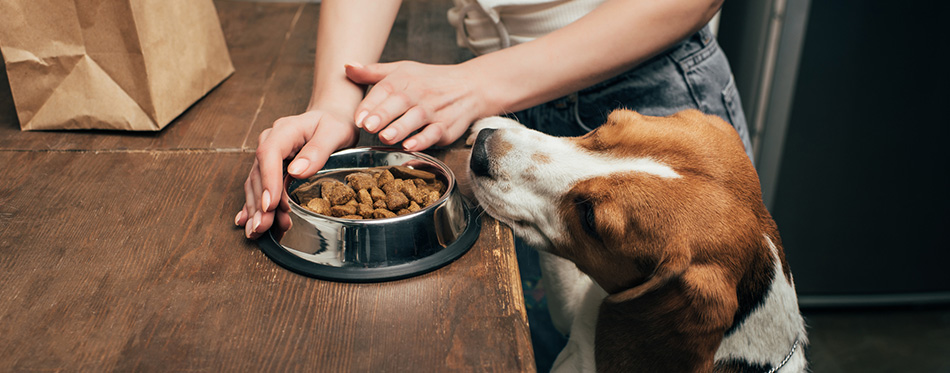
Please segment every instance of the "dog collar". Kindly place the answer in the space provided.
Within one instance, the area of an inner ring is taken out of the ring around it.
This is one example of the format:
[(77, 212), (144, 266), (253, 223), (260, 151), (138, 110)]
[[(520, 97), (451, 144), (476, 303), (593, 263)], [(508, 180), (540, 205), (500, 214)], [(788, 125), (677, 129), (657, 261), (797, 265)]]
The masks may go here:
[(774, 368), (770, 369), (767, 373), (775, 373), (787, 364), (787, 363), (794, 354), (798, 348), (801, 343), (800, 340), (802, 339), (799, 337), (797, 337), (792, 346), (789, 352), (780, 364)]

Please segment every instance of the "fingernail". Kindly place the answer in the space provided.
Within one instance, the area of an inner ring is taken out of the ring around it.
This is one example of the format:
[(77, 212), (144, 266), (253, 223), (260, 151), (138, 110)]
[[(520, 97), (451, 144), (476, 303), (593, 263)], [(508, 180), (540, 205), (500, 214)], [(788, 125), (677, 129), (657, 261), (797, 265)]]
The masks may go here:
[(240, 221), (243, 217), (245, 214), (244, 210), (242, 210), (238, 212), (235, 217), (235, 225), (238, 226), (240, 225)]
[[(288, 172), (292, 174), (298, 174), (298, 175), (302, 173), (306, 170), (310, 163), (308, 159), (302, 158), (298, 158), (293, 161), (288, 167)], [(269, 203), (269, 198), (268, 201)]]
[(245, 226), (245, 234), (247, 238), (251, 238), (252, 226), (251, 222), (247, 222), (247, 223)]
[(359, 68), (363, 68), (363, 64), (362, 66), (361, 64), (356, 62), (351, 62), (353, 63), (349, 63), (345, 64), (345, 66), (349, 66)]
[(254, 220), (252, 232), (257, 232), (257, 230), (261, 223), (261, 214), (260, 212), (256, 212), (254, 216)]
[(387, 128), (387, 129), (380, 133), (380, 137), (388, 141), (391, 140), (395, 137), (396, 133), (395, 129), (391, 128)]
[(358, 128), (362, 128), (363, 121), (366, 117), (368, 114), (368, 112), (364, 110), (359, 113), (356, 119), (356, 123), (355, 123)]
[(415, 140), (411, 139), (410, 139), (403, 142), (403, 146), (406, 150), (410, 150), (411, 149), (415, 146), (417, 142)]
[(374, 115), (369, 117), (365, 119), (364, 124), (364, 128), (369, 131), (373, 131), (377, 129), (376, 127), (378, 126), (380, 122), (380, 118), (379, 117)]
[(269, 193), (265, 190), (263, 193), (262, 198), (262, 203), (263, 211), (265, 211), (269, 210), (270, 206), (271, 198)]

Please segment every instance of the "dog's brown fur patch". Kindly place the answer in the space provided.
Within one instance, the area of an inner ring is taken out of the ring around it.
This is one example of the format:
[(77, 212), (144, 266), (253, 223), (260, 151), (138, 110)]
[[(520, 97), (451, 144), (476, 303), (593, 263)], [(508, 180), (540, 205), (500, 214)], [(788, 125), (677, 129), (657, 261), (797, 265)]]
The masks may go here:
[(551, 157), (545, 154), (535, 153), (531, 156), (532, 163), (533, 162), (537, 164), (547, 164), (552, 162), (552, 161)]
[[(560, 203), (560, 213), (567, 218), (568, 242), (555, 243), (555, 253), (574, 262), (610, 294), (601, 306), (595, 342), (597, 366), (600, 371), (713, 371), (713, 357), (725, 333), (762, 301), (771, 279), (772, 255), (763, 234), (768, 234), (775, 243), (787, 279), (790, 275), (776, 227), (762, 203), (758, 179), (734, 129), (721, 119), (692, 110), (667, 117), (647, 117), (631, 111), (615, 111), (600, 129), (571, 141), (592, 152), (626, 158), (647, 157), (669, 166), (682, 177), (670, 178), (635, 172), (593, 178), (577, 183)], [(588, 234), (580, 219), (577, 200), (594, 206), (596, 235)]]

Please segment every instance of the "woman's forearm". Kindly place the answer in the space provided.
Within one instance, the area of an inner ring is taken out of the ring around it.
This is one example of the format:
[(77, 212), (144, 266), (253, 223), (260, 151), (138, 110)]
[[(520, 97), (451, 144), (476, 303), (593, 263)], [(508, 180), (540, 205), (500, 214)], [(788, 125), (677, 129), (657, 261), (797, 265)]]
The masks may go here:
[(314, 71), (313, 91), (308, 110), (317, 108), (325, 110), (333, 108), (351, 111), (345, 115), (352, 116), (352, 111), (363, 97), (363, 89), (348, 79), (344, 72), (344, 64), (351, 63), (367, 64), (377, 62), (382, 52), (401, 3), (401, 0), (323, 0), (320, 9)]
[(496, 112), (482, 113), (488, 115), (517, 111), (561, 97), (617, 75), (664, 51), (672, 45), (702, 28), (720, 8), (721, 0), (656, 1), (652, 0), (609, 0), (577, 21), (536, 40), (475, 58), (465, 63), (478, 75), (487, 77), (484, 98), (494, 101), (487, 107)]

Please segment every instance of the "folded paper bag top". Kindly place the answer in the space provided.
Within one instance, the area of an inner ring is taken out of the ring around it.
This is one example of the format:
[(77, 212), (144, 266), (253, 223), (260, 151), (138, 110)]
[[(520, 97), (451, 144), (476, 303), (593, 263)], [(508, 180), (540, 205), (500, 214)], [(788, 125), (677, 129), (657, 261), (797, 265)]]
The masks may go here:
[(0, 47), (20, 125), (22, 130), (79, 129), (99, 129), (145, 131), (160, 130), (234, 71), (217, 14), (212, 0), (3, 0), (0, 4)]

